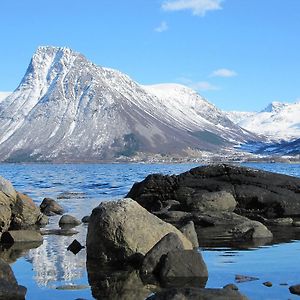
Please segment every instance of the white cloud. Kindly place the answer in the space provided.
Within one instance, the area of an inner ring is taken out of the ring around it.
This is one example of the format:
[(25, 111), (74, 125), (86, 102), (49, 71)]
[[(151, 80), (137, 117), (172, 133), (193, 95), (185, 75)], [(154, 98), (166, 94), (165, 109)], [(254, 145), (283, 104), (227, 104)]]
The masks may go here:
[(168, 30), (169, 28), (167, 22), (163, 21), (162, 21), (160, 25), (154, 29), (155, 31), (160, 33)]
[(227, 77), (225, 78), (237, 76), (237, 73), (233, 70), (222, 68), (223, 69), (219, 69), (214, 71), (210, 74), (210, 77)]
[(197, 91), (208, 91), (219, 90), (220, 88), (216, 86), (209, 82), (205, 81), (192, 81), (191, 79), (184, 77), (182, 77), (178, 79), (181, 83)]
[(207, 11), (219, 10), (222, 9), (221, 2), (222, 4), (223, 0), (166, 0), (162, 5), (162, 9), (166, 10), (167, 11), (172, 11), (191, 10), (193, 14), (194, 15), (201, 16), (205, 15)]

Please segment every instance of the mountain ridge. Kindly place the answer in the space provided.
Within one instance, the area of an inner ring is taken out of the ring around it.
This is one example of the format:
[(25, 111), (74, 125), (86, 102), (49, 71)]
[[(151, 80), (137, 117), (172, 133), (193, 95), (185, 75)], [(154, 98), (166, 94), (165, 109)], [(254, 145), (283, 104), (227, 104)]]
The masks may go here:
[[(160, 85), (161, 91), (163, 86), (166, 95), (162, 96), (158, 88), (142, 86), (120, 71), (95, 65), (79, 53), (65, 47), (42, 46), (38, 48), (32, 58), (25, 74), (17, 89), (0, 104), (0, 125), (2, 129), (0, 136), (0, 157), (2, 161), (96, 161), (113, 160), (120, 156), (130, 156), (137, 152), (157, 154), (185, 154), (187, 149), (195, 149), (201, 151), (216, 151), (221, 148), (232, 146), (251, 140), (256, 140), (257, 136), (232, 123), (222, 112), (199, 95), (187, 87), (177, 85), (178, 90), (174, 92), (174, 86)], [(165, 96), (171, 94), (170, 98)]]

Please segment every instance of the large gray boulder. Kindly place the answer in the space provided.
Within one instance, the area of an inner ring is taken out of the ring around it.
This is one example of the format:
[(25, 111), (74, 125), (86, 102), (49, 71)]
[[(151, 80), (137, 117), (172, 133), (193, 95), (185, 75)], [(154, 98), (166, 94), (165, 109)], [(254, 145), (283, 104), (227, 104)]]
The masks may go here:
[(237, 204), (235, 211), (240, 214), (246, 215), (255, 211), (255, 213), (269, 218), (300, 215), (300, 179), (295, 177), (268, 172), (239, 166), (224, 164), (218, 164), (194, 168), (189, 171), (176, 176), (161, 175), (157, 174), (153, 175), (149, 175), (146, 179), (139, 183), (134, 184), (127, 196), (135, 200), (150, 211), (153, 211), (156, 206), (164, 206), (165, 201), (172, 199), (181, 202), (180, 210), (187, 211), (192, 204), (194, 199), (199, 199), (194, 195), (202, 195), (206, 193), (223, 191), (232, 194)]
[(192, 244), (179, 230), (150, 213), (135, 201), (131, 199), (123, 199), (119, 200), (104, 202), (94, 209), (91, 216), (88, 228), (87, 239), (87, 259), (98, 259), (104, 262), (119, 263), (125, 262), (137, 255), (145, 255), (162, 237), (171, 232), (176, 233), (182, 242), (185, 249), (193, 249)]
[(18, 285), (17, 281), (10, 266), (5, 262), (1, 259), (0, 260), (0, 299), (13, 300), (18, 300), (25, 299), (25, 297), (27, 290), (24, 286)]

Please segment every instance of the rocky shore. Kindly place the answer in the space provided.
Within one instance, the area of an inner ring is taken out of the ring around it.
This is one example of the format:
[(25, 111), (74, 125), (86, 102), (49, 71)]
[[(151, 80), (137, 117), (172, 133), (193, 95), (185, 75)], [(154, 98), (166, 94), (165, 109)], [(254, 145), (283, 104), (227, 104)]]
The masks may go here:
[[(90, 216), (85, 216), (81, 221), (88, 224), (86, 245), (82, 245), (76, 240), (67, 248), (75, 255), (86, 246), (88, 279), (94, 298), (101, 299), (247, 299), (231, 281), (223, 288), (210, 289), (205, 288), (210, 272), (206, 265), (199, 248), (199, 242), (210, 236), (222, 236), (236, 243), (259, 243), (272, 240), (277, 228), (291, 226), (298, 227), (300, 212), (300, 179), (293, 177), (225, 164), (220, 164), (195, 168), (179, 175), (166, 176), (157, 174), (150, 175), (140, 182), (133, 185), (126, 198), (117, 200), (103, 202), (93, 210)], [(16, 191), (10, 182), (0, 176), (0, 224), (1, 228), (0, 293), (0, 299), (25, 299), (26, 288), (18, 284), (9, 265), (15, 260), (7, 254), (10, 249), (28, 249), (39, 246), (43, 241), (43, 234), (69, 235), (77, 233), (72, 228), (82, 223), (71, 215), (64, 214), (64, 209), (53, 199), (45, 198), (38, 208), (28, 196)], [(60, 215), (59, 228), (54, 233), (41, 228), (54, 215)], [(291, 293), (298, 293), (299, 287), (295, 285), (290, 287)], [(265, 282), (265, 286), (272, 286), (272, 282)], [(243, 280), (248, 278), (239, 275)]]

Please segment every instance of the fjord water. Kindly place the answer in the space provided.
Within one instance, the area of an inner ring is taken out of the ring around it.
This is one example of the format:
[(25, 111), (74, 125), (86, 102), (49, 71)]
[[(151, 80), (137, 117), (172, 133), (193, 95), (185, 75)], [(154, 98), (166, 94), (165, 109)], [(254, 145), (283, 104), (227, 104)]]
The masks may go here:
[[(195, 164), (0, 164), (0, 174), (10, 180), (17, 190), (30, 195), (38, 206), (44, 197), (58, 198), (66, 212), (80, 218), (91, 213), (92, 209), (102, 201), (124, 197), (134, 182), (143, 180), (149, 173), (178, 174), (196, 166)], [(282, 237), (277, 239), (275, 244), (268, 241), (263, 241), (259, 244), (244, 244), (235, 245), (219, 241), (200, 241), (202, 253), (208, 267), (209, 273), (208, 287), (220, 288), (229, 283), (234, 283), (236, 274), (258, 277), (258, 280), (238, 284), (239, 290), (251, 299), (298, 299), (289, 293), (288, 286), (300, 283), (299, 275), (300, 269), (297, 259), (300, 253), (300, 229), (287, 230)], [(85, 244), (87, 225), (80, 225), (75, 229), (80, 232), (73, 236), (60, 236), (50, 235), (44, 236), (44, 242), (40, 247), (26, 251), (16, 251), (7, 254), (11, 260), (13, 270), (19, 283), (27, 287), (27, 299), (93, 299), (88, 282), (86, 270), (85, 249), (75, 255), (67, 250), (68, 245), (76, 238), (80, 243)], [(300, 164), (280, 164), (247, 164), (247, 166), (284, 174), (300, 177)], [(58, 228), (59, 217), (50, 217), (50, 224), (45, 228)], [(262, 284), (266, 281), (272, 281), (273, 287), (267, 287)]]

